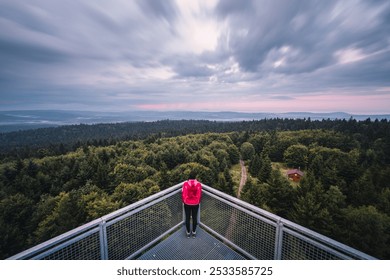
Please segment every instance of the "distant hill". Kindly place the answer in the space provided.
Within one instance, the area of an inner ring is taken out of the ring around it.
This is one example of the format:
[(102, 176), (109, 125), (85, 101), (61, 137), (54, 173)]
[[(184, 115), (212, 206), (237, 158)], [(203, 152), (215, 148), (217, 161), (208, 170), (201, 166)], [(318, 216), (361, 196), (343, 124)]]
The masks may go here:
[(271, 113), (262, 113), (224, 112), (207, 112), (185, 111), (169, 111), (165, 112), (155, 111), (110, 112), (74, 111), (48, 110), (24, 110), (20, 111), (0, 111), (0, 132), (7, 132), (39, 128), (54, 127), (65, 125), (82, 124), (115, 123), (128, 122), (145, 122), (163, 120), (200, 120), (223, 121), (245, 121), (267, 119), (271, 118), (306, 119), (317, 120), (328, 119), (332, 120), (339, 119), (348, 119), (365, 120), (370, 117), (372, 120), (379, 119), (390, 119), (390, 114), (378, 115), (354, 115), (342, 112), (319, 113), (303, 112)]

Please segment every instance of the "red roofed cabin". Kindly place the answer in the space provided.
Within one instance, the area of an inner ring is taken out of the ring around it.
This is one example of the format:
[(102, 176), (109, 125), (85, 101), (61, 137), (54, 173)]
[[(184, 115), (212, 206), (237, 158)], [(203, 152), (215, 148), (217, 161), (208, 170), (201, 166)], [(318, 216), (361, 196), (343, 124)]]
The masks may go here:
[(289, 179), (294, 181), (295, 182), (299, 182), (302, 177), (303, 177), (304, 173), (298, 169), (287, 170), (287, 175)]

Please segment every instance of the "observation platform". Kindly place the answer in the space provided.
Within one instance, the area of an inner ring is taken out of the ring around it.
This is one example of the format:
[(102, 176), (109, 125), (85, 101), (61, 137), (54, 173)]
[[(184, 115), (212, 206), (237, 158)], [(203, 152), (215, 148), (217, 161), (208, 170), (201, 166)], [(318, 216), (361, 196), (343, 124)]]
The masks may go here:
[(181, 199), (181, 189), (183, 182), (65, 233), (11, 257), (8, 259), (87, 260), (111, 260), (140, 259), (173, 260), (206, 259), (210, 260), (225, 259), (237, 260), (248, 259), (275, 260), (325, 260), (348, 259), (375, 259), (375, 258), (339, 242), (228, 195), (206, 185), (202, 184), (203, 192), (198, 218), (199, 226), (196, 239), (187, 239), (184, 232), (184, 211)]
[(187, 238), (185, 232), (186, 232), (185, 227), (183, 227), (177, 231), (142, 255), (137, 259), (142, 260), (246, 260), (243, 256), (236, 252), (219, 240), (198, 226), (196, 238)]

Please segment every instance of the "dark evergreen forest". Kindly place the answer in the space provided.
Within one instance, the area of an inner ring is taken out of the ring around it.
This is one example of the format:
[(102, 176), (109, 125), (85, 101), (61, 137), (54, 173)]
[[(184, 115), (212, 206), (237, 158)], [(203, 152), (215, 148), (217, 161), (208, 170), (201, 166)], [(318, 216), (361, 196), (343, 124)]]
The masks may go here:
[[(0, 134), (0, 258), (6, 258), (39, 243), (187, 179), (190, 170), (196, 170), (201, 182), (232, 195), (236, 195), (238, 183), (233, 174), (240, 158), (244, 160), (250, 175), (241, 195), (246, 201), (332, 238), (381, 259), (390, 259), (390, 123), (386, 120), (326, 120), (322, 121), (278, 119), (247, 122), (177, 121), (66, 126)], [(299, 183), (290, 182), (284, 171), (289, 168), (299, 168), (306, 174)]]

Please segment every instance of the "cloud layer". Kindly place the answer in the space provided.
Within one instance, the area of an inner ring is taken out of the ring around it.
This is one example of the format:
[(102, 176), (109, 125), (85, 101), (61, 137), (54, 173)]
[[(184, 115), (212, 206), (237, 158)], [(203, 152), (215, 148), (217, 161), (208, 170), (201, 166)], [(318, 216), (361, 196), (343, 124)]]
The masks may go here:
[(0, 110), (15, 109), (43, 109), (124, 110), (152, 109), (163, 110), (222, 110), (279, 112), (286, 111), (345, 111), (353, 113), (390, 113), (390, 2), (386, 0), (306, 1), (297, 0), (255, 1), (222, 0), (218, 1), (129, 1), (125, 0), (105, 1), (68, 1), (36, 0), (22, 1), (0, 0)]

